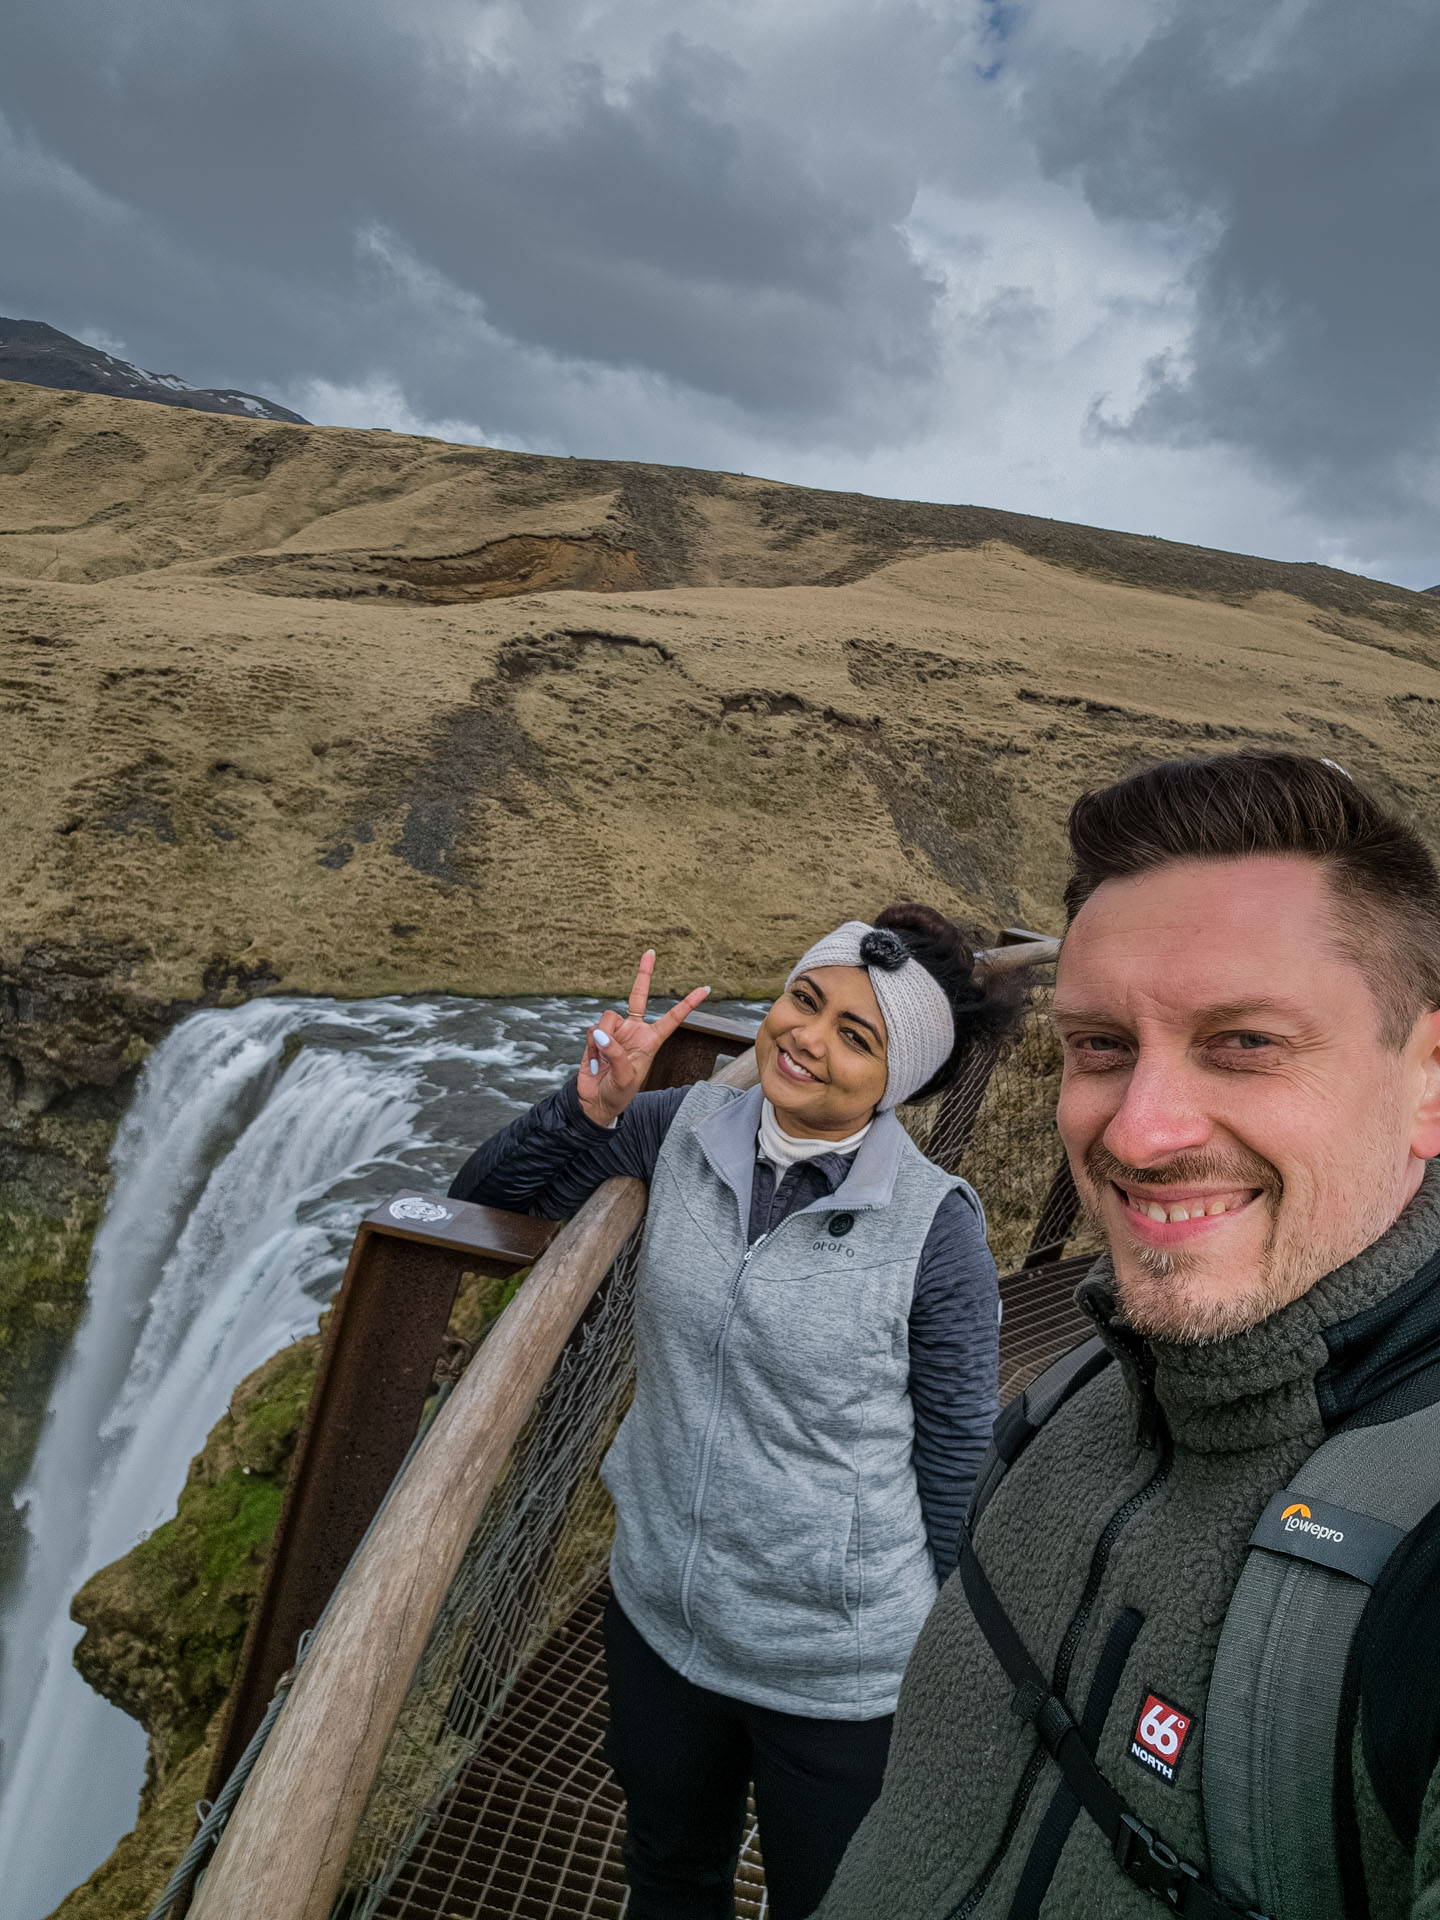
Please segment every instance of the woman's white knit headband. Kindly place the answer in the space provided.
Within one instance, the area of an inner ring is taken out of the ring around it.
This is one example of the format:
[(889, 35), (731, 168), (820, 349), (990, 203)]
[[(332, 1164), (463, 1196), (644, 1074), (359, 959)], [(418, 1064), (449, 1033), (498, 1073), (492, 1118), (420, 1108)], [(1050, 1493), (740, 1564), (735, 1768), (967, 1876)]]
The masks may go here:
[(891, 1108), (911, 1097), (946, 1063), (955, 1045), (956, 1029), (949, 1001), (933, 975), (911, 955), (901, 936), (889, 929), (879, 929), (860, 921), (848, 921), (813, 945), (801, 958), (785, 982), (787, 991), (801, 973), (828, 966), (865, 967), (887, 1029), (887, 1082), (880, 1110)]

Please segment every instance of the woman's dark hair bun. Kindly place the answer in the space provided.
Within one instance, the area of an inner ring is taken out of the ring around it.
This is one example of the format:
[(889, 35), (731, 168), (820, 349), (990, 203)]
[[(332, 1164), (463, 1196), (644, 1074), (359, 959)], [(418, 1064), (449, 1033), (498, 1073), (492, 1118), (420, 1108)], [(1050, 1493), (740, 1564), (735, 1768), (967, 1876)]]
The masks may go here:
[[(861, 957), (890, 971), (907, 957), (915, 958), (943, 989), (955, 1020), (957, 1042), (947, 1063), (911, 1098), (923, 1101), (949, 1085), (978, 1050), (998, 1051), (1015, 1032), (1029, 1005), (1029, 982), (1023, 973), (1004, 974), (991, 983), (976, 978), (974, 947), (982, 942), (978, 929), (964, 929), (934, 907), (916, 902), (895, 902), (873, 917), (874, 932), (862, 938)], [(902, 961), (871, 959), (866, 946), (884, 936), (902, 949)]]

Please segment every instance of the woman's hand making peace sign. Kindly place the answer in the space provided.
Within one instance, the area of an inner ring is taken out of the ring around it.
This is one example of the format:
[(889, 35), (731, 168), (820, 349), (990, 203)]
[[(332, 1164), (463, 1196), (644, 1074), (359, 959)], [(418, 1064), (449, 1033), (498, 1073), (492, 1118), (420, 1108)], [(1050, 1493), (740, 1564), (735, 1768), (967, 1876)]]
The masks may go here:
[(592, 1121), (607, 1126), (623, 1112), (646, 1081), (656, 1050), (711, 991), (708, 987), (697, 988), (652, 1023), (645, 1016), (656, 957), (652, 948), (642, 956), (628, 1002), (627, 1015), (608, 1009), (590, 1034), (579, 1071), (577, 1089), (583, 1110)]

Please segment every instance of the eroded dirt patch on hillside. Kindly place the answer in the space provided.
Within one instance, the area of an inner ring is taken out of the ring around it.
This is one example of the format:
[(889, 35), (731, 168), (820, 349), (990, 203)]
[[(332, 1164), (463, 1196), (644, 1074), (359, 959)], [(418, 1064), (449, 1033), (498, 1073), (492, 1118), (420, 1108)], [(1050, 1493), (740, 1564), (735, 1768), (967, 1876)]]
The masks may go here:
[(213, 570), (221, 577), (241, 579), (252, 590), (295, 597), (352, 599), (390, 597), (421, 604), (446, 605), (557, 591), (612, 593), (638, 590), (654, 584), (636, 551), (596, 537), (515, 534), (459, 554), (431, 556), (337, 553), (238, 556)]

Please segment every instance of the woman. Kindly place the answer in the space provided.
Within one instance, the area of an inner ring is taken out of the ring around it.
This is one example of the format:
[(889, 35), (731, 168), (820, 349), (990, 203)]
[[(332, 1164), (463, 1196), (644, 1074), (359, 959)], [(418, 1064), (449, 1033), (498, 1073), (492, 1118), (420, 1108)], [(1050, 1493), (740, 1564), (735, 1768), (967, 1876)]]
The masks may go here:
[(893, 1109), (947, 1085), (978, 1044), (992, 1044), (1018, 1017), (1022, 995), (986, 996), (960, 931), (934, 909), (906, 904), (837, 929), (803, 955), (756, 1037), (760, 1085), (744, 1093), (712, 1084), (641, 1093), (655, 1048), (709, 992), (700, 988), (651, 1025), (644, 1018), (655, 954), (644, 955), (625, 1016), (608, 1010), (589, 1037), (578, 1076), (478, 1150), (455, 1181), (452, 1196), (553, 1217), (569, 1216), (604, 1180), (620, 1173), (648, 1179), (652, 1191), (636, 1290), (636, 1396), (603, 1469), (618, 1513), (606, 1644), (612, 1707), (608, 1754), (626, 1796), (631, 1920), (728, 1920), (748, 1784), (753, 1784), (773, 1920), (803, 1920), (818, 1903), (856, 1826), (879, 1791), (900, 1675), (938, 1584), (953, 1568), (964, 1503), (995, 1418), (998, 1293), (978, 1198), (914, 1147)]

